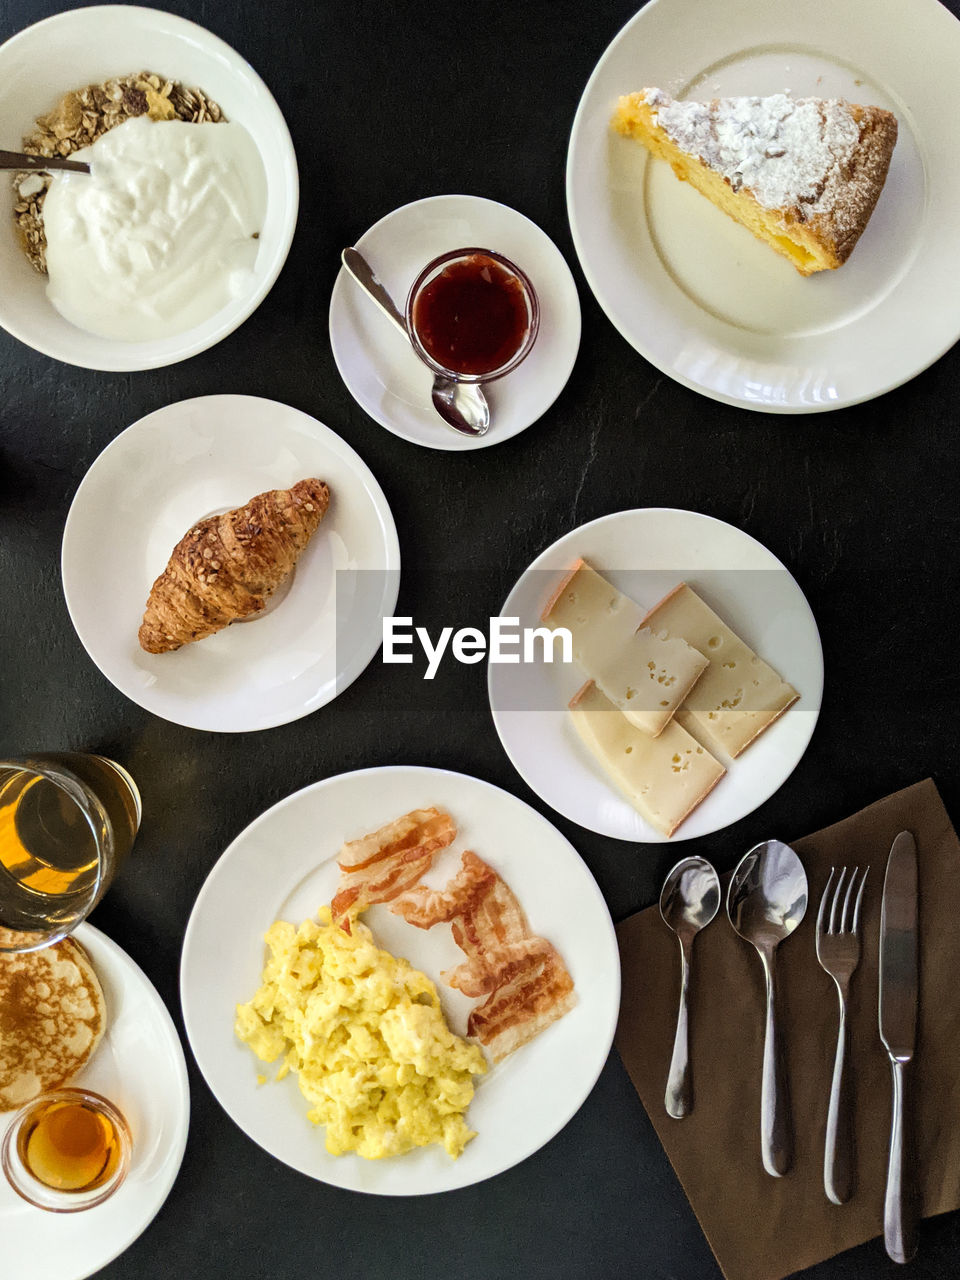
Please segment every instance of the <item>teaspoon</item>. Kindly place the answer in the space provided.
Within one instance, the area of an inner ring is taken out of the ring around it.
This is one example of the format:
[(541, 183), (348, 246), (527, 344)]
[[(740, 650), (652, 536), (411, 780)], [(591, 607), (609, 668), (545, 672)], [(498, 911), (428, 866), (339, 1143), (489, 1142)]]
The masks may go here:
[(52, 158), (37, 155), (16, 153), (11, 151), (0, 150), (0, 169), (45, 172), (64, 171), (90, 173), (90, 166), (83, 162), (56, 157)]
[(668, 873), (660, 897), (660, 913), (665, 923), (678, 937), (681, 953), (681, 990), (676, 1031), (665, 1096), (666, 1111), (674, 1118), (681, 1119), (692, 1111), (694, 1098), (689, 1052), (688, 1013), (689, 980), (693, 946), (696, 934), (715, 918), (720, 905), (720, 885), (717, 873), (711, 864), (702, 858), (693, 856), (683, 859)]
[(766, 992), (766, 1018), (761, 1095), (761, 1150), (764, 1167), (771, 1176), (782, 1176), (788, 1172), (793, 1159), (793, 1137), (788, 1084), (776, 1026), (775, 1009), (776, 1003), (775, 950), (799, 925), (806, 911), (808, 896), (807, 877), (797, 854), (787, 845), (777, 840), (770, 840), (757, 845), (743, 857), (734, 872), (727, 894), (727, 913), (735, 931), (758, 950), (764, 969)]
[[(460, 382), (437, 375), (434, 379), (432, 394), (433, 405), (440, 417), (452, 428), (462, 434), (476, 437), (486, 433), (490, 424), (490, 411), (488, 403), (480, 385)], [(354, 247), (343, 249), (341, 260), (348, 273), (404, 335), (409, 343), (409, 335), (404, 317), (368, 263)]]

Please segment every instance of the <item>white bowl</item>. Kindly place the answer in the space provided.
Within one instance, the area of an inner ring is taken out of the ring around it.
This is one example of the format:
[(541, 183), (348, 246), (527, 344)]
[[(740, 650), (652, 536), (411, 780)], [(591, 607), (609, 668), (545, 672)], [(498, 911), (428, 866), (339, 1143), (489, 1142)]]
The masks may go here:
[(61, 317), (46, 297), (46, 278), (34, 271), (21, 250), (12, 214), (13, 194), (0, 182), (0, 324), (12, 335), (42, 353), (69, 364), (105, 371), (133, 371), (170, 365), (213, 346), (248, 318), (270, 290), (286, 259), (296, 226), (299, 186), (295, 152), (286, 123), (270, 91), (245, 60), (219, 38), (184, 18), (143, 7), (106, 5), (60, 13), (23, 30), (0, 47), (0, 148), (19, 150), (22, 136), (69, 90), (145, 69), (200, 89), (221, 106), (227, 118), (242, 125), (254, 139), (263, 160), (267, 182), (267, 207), (251, 292), (230, 302), (210, 319), (174, 337), (154, 341), (125, 343), (85, 332)]

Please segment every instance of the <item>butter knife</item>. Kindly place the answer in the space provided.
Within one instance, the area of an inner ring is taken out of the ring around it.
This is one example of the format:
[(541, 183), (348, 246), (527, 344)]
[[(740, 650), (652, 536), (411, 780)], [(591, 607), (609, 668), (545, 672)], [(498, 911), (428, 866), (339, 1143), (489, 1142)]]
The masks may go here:
[(912, 1061), (915, 1049), (918, 997), (918, 877), (916, 844), (911, 832), (902, 832), (895, 838), (889, 855), (883, 889), (880, 935), (879, 1034), (891, 1060), (893, 1079), (892, 1116), (884, 1215), (884, 1239), (889, 1257), (899, 1263), (909, 1262), (916, 1252), (916, 1204), (913, 1186), (906, 1187), (905, 1151), (909, 1149), (905, 1135), (907, 1065)]

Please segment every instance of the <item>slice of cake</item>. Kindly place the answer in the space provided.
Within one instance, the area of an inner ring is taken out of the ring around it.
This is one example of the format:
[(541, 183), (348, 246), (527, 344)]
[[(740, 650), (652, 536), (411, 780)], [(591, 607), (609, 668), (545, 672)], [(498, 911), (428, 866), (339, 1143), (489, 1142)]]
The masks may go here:
[(682, 583), (672, 591), (647, 615), (645, 622), (654, 631), (667, 637), (680, 636), (710, 658), (709, 665), (676, 715), (677, 721), (692, 733), (735, 758), (799, 698), (798, 692), (761, 658), (686, 584)]
[(571, 700), (569, 708), (573, 722), (582, 740), (606, 773), (640, 814), (653, 826), (669, 837), (701, 802), (725, 774), (725, 769), (711, 754), (674, 720), (655, 738), (632, 726), (593, 681), (588, 681)]
[(718, 98), (710, 102), (676, 101), (659, 88), (647, 88), (620, 98), (612, 123), (615, 130), (644, 144), (653, 155), (668, 161), (679, 179), (687, 181), (714, 204), (792, 262), (802, 276), (839, 267), (847, 260), (868, 222), (885, 181), (898, 132), (895, 115), (879, 107), (850, 104), (842, 100), (794, 99), (785, 96)]
[(662, 637), (641, 626), (644, 610), (581, 559), (563, 579), (543, 612), (542, 621), (552, 628), (563, 627), (570, 629), (574, 659), (633, 725), (654, 736), (661, 733), (710, 661), (680, 636)]

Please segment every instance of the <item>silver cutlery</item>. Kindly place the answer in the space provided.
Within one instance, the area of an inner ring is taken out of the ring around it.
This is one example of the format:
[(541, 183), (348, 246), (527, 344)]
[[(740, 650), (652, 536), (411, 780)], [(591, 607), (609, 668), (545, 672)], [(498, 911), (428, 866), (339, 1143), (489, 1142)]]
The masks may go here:
[[(481, 385), (461, 382), (438, 375), (433, 379), (432, 402), (437, 413), (445, 423), (458, 433), (475, 437), (485, 434), (490, 427), (490, 409)], [(401, 332), (408, 343), (410, 339), (405, 318), (369, 264), (357, 249), (349, 247), (342, 251), (341, 260), (348, 273)]]
[(83, 162), (56, 157), (52, 158), (3, 150), (0, 150), (0, 169), (6, 169), (41, 172), (68, 171), (90, 174), (90, 166)]
[(832, 868), (821, 899), (816, 928), (816, 954), (820, 965), (835, 982), (839, 1000), (839, 1024), (827, 1122), (824, 1161), (824, 1186), (827, 1197), (837, 1206), (850, 1200), (855, 1184), (855, 1168), (852, 1095), (848, 1066), (848, 1045), (847, 1022), (849, 986), (861, 958), (860, 920), (862, 899), (868, 871), (863, 874), (856, 889), (859, 868), (855, 867), (847, 880), (847, 867), (842, 867), (835, 884), (836, 868)]
[(660, 897), (660, 913), (665, 923), (677, 936), (681, 953), (681, 984), (678, 1017), (665, 1097), (665, 1107), (671, 1117), (681, 1119), (693, 1110), (694, 1100), (692, 1073), (690, 1062), (688, 1020), (688, 999), (693, 946), (696, 935), (716, 917), (720, 902), (720, 882), (716, 871), (710, 863), (701, 857), (687, 857), (677, 863), (667, 875)]
[(887, 1252), (896, 1263), (909, 1262), (917, 1250), (916, 1231), (917, 1210), (913, 1186), (907, 1186), (906, 1152), (910, 1149), (906, 1137), (907, 1108), (905, 1104), (906, 1068), (914, 1057), (919, 990), (918, 967), (918, 876), (916, 843), (911, 832), (902, 832), (895, 838), (889, 855), (884, 882), (880, 931), (880, 973), (879, 1020), (880, 1036), (890, 1058), (893, 1078), (891, 1130), (884, 1212), (884, 1235)]
[(761, 1150), (764, 1167), (771, 1176), (784, 1176), (791, 1167), (793, 1155), (793, 1134), (787, 1077), (776, 1024), (776, 980), (775, 959), (777, 947), (798, 927), (806, 911), (808, 896), (807, 877), (797, 854), (787, 845), (777, 840), (769, 840), (756, 846), (743, 857), (734, 872), (727, 893), (727, 913), (734, 930), (756, 949), (763, 965), (766, 991), (766, 1016), (761, 1095)]

